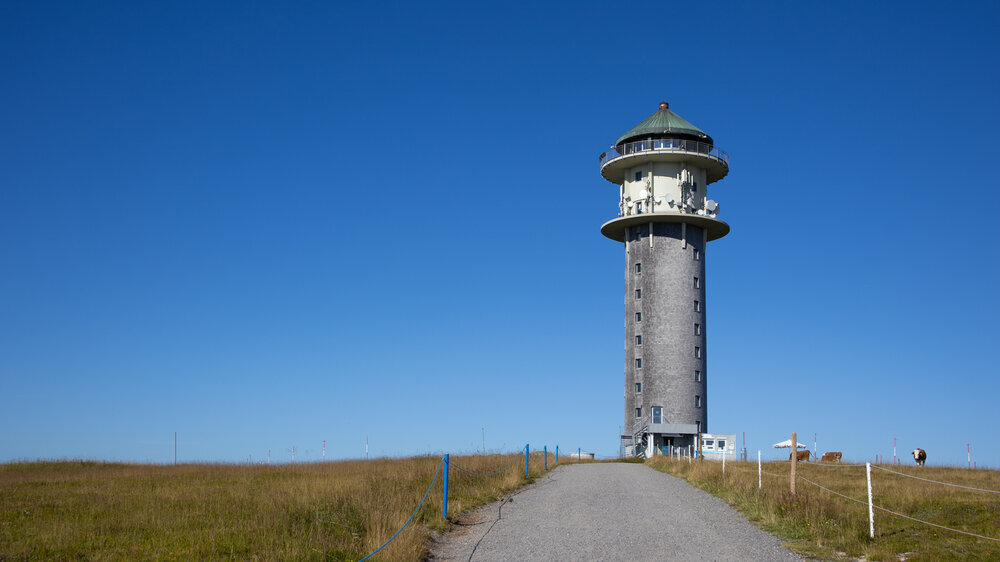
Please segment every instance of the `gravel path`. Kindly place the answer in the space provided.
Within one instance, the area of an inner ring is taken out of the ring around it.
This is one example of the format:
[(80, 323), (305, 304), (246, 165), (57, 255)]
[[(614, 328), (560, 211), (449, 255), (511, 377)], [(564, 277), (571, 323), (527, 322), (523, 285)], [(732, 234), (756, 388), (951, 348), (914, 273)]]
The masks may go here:
[(802, 559), (783, 548), (777, 538), (758, 529), (720, 499), (693, 487), (681, 480), (639, 464), (624, 463), (561, 465), (505, 502), (498, 502), (463, 515), (453, 530), (434, 541), (431, 546), (431, 560), (738, 560), (781, 561)]

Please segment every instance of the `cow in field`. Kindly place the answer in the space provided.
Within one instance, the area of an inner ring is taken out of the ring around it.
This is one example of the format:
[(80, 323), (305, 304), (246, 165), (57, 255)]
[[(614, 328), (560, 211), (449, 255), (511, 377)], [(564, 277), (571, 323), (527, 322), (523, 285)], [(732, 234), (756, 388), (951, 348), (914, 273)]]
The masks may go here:
[(827, 452), (822, 455), (821, 462), (837, 462), (837, 463), (841, 462), (842, 452)]
[(926, 451), (922, 449), (918, 448), (912, 452), (914, 458), (916, 462), (919, 466), (924, 466), (926, 459)]
[(794, 454), (797, 461), (808, 461), (810, 457), (810, 454), (808, 450), (804, 450), (802, 451), (794, 451), (790, 453), (789, 460), (793, 459)]

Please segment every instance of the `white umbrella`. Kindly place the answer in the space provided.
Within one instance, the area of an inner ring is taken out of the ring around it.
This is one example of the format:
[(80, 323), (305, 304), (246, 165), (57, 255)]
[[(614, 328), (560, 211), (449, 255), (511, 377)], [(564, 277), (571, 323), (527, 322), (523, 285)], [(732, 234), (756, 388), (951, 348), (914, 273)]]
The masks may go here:
[[(773, 448), (792, 448), (792, 443), (791, 439), (789, 439), (775, 444), (774, 443)], [(805, 449), (808, 447), (802, 443), (798, 443), (797, 448)]]

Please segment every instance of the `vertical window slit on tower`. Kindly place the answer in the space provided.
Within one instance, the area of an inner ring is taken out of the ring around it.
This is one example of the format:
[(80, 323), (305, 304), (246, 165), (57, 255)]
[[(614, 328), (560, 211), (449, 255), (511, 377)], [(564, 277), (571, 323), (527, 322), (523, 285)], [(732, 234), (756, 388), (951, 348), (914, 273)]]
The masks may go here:
[(694, 373), (694, 379), (696, 382), (700, 382), (701, 380), (701, 371), (699, 370), (695, 370)]
[(642, 368), (642, 359), (640, 358), (636, 358), (635, 360), (635, 364), (636, 368)]
[(635, 292), (635, 299), (641, 299), (642, 297), (641, 289), (636, 289)]
[(635, 417), (637, 418), (641, 418), (642, 414), (641, 413), (641, 407), (635, 409)]
[(642, 321), (642, 317), (641, 312), (636, 312), (635, 315), (635, 320), (636, 322), (640, 322)]
[(642, 383), (640, 382), (636, 382), (635, 385), (635, 392), (637, 393), (641, 393), (642, 391)]
[(693, 398), (695, 398), (695, 407), (701, 408), (701, 397), (697, 395)]
[(701, 349), (699, 346), (695, 346), (694, 350), (694, 354), (695, 358), (701, 358)]
[(696, 300), (695, 300), (693, 304), (693, 307), (695, 312), (699, 312), (700, 310), (700, 302)]
[(635, 337), (636, 345), (642, 345), (642, 336), (640, 335), (636, 335)]
[(635, 266), (635, 273), (639, 274), (640, 272), (641, 274), (641, 263), (636, 263)]
[(694, 323), (694, 335), (701, 335), (701, 327), (699, 323)]
[(700, 260), (700, 253), (699, 249), (695, 248), (693, 250), (693, 259), (696, 260)]
[(693, 285), (695, 289), (701, 288), (700, 287), (700, 281), (698, 277), (694, 277), (693, 280)]

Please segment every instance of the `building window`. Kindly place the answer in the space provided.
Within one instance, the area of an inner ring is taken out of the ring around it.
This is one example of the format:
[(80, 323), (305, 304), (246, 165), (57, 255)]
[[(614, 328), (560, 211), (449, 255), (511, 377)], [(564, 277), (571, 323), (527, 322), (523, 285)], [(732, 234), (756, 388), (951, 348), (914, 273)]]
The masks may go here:
[(636, 274), (640, 274), (641, 272), (641, 263), (636, 263), (635, 266), (635, 272)]
[(636, 382), (635, 385), (635, 392), (637, 393), (641, 393), (642, 391), (642, 383), (640, 382)]
[(700, 260), (700, 250), (696, 248), (694, 248), (693, 251), (693, 259), (697, 261), (698, 260)]
[(635, 181), (641, 181), (642, 177), (642, 172), (640, 171), (636, 172), (635, 173)]
[(697, 395), (695, 397), (695, 407), (699, 408), (702, 406), (701, 401), (701, 397)]
[(652, 423), (657, 424), (662, 423), (662, 407), (653, 406), (652, 409)]
[(642, 345), (642, 336), (640, 335), (635, 335), (636, 345)]
[(694, 335), (701, 335), (701, 327), (699, 323), (695, 323), (694, 326)]
[(635, 321), (637, 322), (641, 322), (642, 320), (641, 312), (636, 312), (635, 315)]
[(726, 448), (726, 441), (724, 440), (718, 440), (717, 444), (717, 448), (724, 451)]
[(641, 418), (642, 414), (641, 413), (641, 407), (635, 409), (635, 417), (637, 418)]
[(635, 364), (636, 368), (642, 368), (642, 359), (640, 358), (636, 358), (635, 360)]
[(636, 289), (635, 292), (635, 299), (641, 299), (642, 295), (641, 293), (641, 289)]
[(700, 280), (698, 277), (694, 277), (693, 280), (693, 285), (695, 289), (699, 289), (700, 287)]
[(641, 214), (643, 211), (643, 205), (641, 201), (637, 201), (635, 204), (636, 212), (636, 214)]
[(701, 423), (700, 421), (696, 421), (696, 432), (700, 434), (701, 432)]
[(700, 302), (696, 300), (693, 303), (693, 308), (695, 312), (700, 312)]
[(694, 380), (699, 383), (702, 379), (702, 375), (700, 370), (695, 370), (694, 373)]
[(695, 358), (701, 358), (701, 349), (699, 346), (695, 346), (694, 350), (694, 354)]

